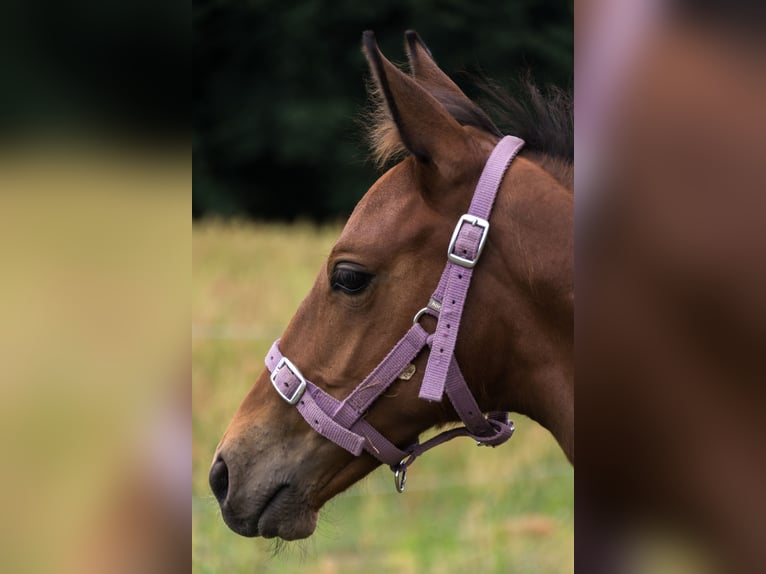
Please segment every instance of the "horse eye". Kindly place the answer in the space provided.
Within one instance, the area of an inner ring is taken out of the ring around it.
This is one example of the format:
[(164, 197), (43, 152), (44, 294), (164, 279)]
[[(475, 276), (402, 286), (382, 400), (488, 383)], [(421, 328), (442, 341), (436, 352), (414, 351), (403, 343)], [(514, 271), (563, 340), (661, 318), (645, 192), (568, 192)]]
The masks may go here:
[(373, 275), (348, 264), (339, 264), (333, 271), (330, 281), (332, 290), (339, 290), (352, 295), (362, 292), (371, 282)]

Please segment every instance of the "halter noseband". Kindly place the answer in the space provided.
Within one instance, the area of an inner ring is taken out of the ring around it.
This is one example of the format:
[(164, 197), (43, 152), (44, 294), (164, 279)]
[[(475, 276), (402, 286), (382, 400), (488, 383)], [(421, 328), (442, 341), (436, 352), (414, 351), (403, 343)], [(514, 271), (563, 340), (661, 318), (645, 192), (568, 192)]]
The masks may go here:
[[(514, 429), (507, 412), (482, 413), (457, 364), (454, 351), (463, 309), (474, 268), (483, 250), (489, 231), (489, 216), (502, 179), (511, 162), (524, 144), (524, 140), (506, 135), (495, 147), (485, 165), (473, 196), (468, 213), (461, 216), (452, 235), (447, 254), (448, 261), (436, 290), (425, 307), (415, 315), (412, 326), (378, 365), (343, 401), (337, 400), (306, 379), (295, 365), (280, 352), (277, 339), (272, 346), (265, 361), (274, 388), (287, 403), (292, 404), (315, 431), (357, 457), (366, 451), (381, 462), (389, 465), (394, 474), (396, 488), (401, 493), (404, 489), (407, 469), (415, 459), (429, 449), (459, 436), (470, 436), (481, 445), (496, 446), (510, 439)], [(370, 406), (398, 379), (408, 380), (414, 372), (411, 361), (426, 347), (431, 348), (419, 395), (422, 400), (441, 401), (445, 392), (465, 426), (445, 431), (421, 444), (417, 441), (402, 450), (380, 434), (364, 417)], [(436, 330), (431, 335), (421, 327), (419, 320), (425, 313), (438, 319)]]

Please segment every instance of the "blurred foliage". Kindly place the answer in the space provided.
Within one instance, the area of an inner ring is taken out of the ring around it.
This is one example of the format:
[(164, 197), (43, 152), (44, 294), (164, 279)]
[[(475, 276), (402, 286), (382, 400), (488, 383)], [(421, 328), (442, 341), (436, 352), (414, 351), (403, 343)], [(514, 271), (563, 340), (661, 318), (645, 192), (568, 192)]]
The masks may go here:
[(193, 2), (193, 95), (194, 117), (193, 158), (193, 215), (246, 216), (262, 219), (292, 219), (302, 216), (321, 221), (346, 216), (377, 175), (368, 160), (359, 120), (365, 109), (366, 64), (359, 48), (362, 30), (374, 29), (383, 52), (395, 62), (404, 61), (403, 34), (406, 29), (417, 29), (441, 66), (472, 96), (470, 77), (481, 74), (503, 83), (529, 70), (538, 83), (571, 87), (573, 60), (573, 4), (546, 0), (519, 0), (494, 4), (451, 0), (398, 0), (374, 2), (303, 0), (296, 2), (260, 0), (238, 3), (197, 0)]

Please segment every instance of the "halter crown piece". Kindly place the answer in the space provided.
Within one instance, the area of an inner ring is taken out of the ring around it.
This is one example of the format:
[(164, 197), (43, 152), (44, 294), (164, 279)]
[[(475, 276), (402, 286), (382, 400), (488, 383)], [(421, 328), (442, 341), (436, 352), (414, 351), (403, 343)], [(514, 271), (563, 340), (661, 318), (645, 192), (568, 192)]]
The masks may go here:
[[(303, 376), (301, 372), (279, 349), (279, 340), (275, 341), (265, 359), (273, 386), (284, 400), (294, 406), (315, 431), (357, 457), (365, 451), (390, 467), (394, 474), (396, 490), (404, 491), (407, 469), (415, 459), (429, 449), (459, 436), (470, 436), (481, 445), (496, 446), (508, 440), (515, 429), (506, 412), (482, 413), (459, 368), (454, 353), (461, 318), (473, 271), (485, 245), (489, 229), (489, 216), (503, 176), (525, 141), (513, 136), (504, 136), (493, 150), (483, 169), (467, 213), (458, 220), (449, 245), (446, 265), (437, 288), (426, 306), (416, 314), (412, 326), (371, 373), (342, 401), (333, 398)], [(404, 449), (398, 448), (367, 422), (364, 416), (369, 408), (408, 368), (413, 360), (426, 346), (431, 349), (419, 394), (420, 399), (440, 402), (445, 392), (465, 426), (445, 431), (423, 443), (417, 441)], [(437, 319), (436, 331), (431, 335), (421, 327), (419, 320), (425, 313)]]

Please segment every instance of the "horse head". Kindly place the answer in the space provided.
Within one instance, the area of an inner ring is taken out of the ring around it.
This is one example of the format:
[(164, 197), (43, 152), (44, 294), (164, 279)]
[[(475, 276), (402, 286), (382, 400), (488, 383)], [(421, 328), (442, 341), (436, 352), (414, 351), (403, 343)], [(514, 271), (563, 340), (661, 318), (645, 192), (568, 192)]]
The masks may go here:
[[(371, 68), (377, 109), (371, 130), (374, 154), (383, 163), (401, 152), (407, 156), (383, 174), (359, 202), (308, 293), (278, 343), (278, 351), (290, 361), (286, 371), (297, 386), (281, 392), (272, 373), (283, 372), (284, 361), (263, 371), (241, 404), (216, 450), (209, 481), (229, 527), (243, 535), (299, 539), (312, 534), (321, 505), (382, 464), (368, 442), (360, 453), (326, 437), (325, 422), (293, 404), (307, 394), (303, 377), (313, 382), (312, 401), (320, 394), (341, 402), (368, 377), (370, 386), (384, 383), (368, 376), (413, 324), (413, 316), (426, 305), (438, 285), (455, 223), (466, 211), (481, 173), (501, 136), (490, 120), (439, 68), (415, 32), (405, 35), (411, 74), (405, 74), (382, 55), (371, 32), (364, 35), (363, 50)], [(516, 158), (503, 178), (491, 217), (492, 228), (468, 296), (454, 354), (481, 412), (517, 410), (537, 420), (554, 434), (569, 458), (573, 458), (573, 388), (572, 365), (573, 311), (573, 200), (571, 191), (530, 152)], [(418, 398), (430, 352), (426, 347), (362, 414), (365, 427), (374, 429), (396, 448), (407, 449), (424, 430), (459, 419), (450, 401)], [(435, 313), (427, 313), (418, 320), (426, 333), (436, 328)], [(279, 280), (278, 261), (270, 277)]]

